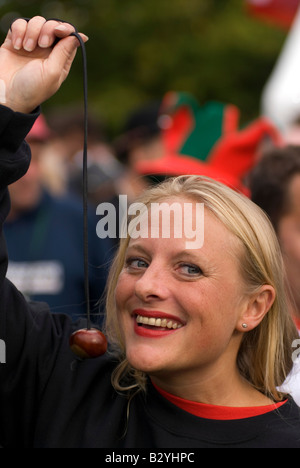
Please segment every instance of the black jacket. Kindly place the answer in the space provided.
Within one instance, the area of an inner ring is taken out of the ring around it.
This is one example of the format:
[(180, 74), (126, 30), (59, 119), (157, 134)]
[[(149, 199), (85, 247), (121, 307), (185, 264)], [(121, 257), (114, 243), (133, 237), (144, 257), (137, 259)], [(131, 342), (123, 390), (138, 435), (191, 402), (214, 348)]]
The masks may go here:
[[(0, 364), (0, 445), (7, 447), (43, 447), (56, 448), (61, 447), (148, 448), (214, 448), (218, 447), (271, 448), (300, 448), (300, 410), (291, 399), (278, 410), (264, 415), (241, 420), (221, 421), (202, 419), (185, 412), (164, 399), (149, 382), (146, 394), (140, 393), (131, 400), (127, 422), (128, 399), (114, 390), (111, 384), (111, 374), (116, 364), (115, 360), (108, 355), (98, 359), (81, 362), (75, 358), (69, 348), (69, 338), (75, 327), (68, 316), (51, 315), (46, 304), (27, 303), (23, 297), (5, 277), (7, 262), (5, 242), (1, 234), (0, 241), (0, 338), (6, 347), (5, 363)], [(22, 176), (27, 169), (31, 153), (23, 140), (38, 114), (27, 116), (15, 113), (0, 105), (0, 220), (1, 226), (9, 210), (8, 184)]]

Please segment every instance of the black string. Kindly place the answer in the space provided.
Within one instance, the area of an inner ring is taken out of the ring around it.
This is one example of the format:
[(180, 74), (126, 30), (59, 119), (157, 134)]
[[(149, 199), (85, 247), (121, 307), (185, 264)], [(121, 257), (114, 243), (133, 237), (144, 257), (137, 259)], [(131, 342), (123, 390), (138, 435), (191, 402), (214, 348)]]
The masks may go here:
[(91, 329), (91, 318), (90, 301), (89, 278), (89, 253), (88, 230), (88, 88), (87, 65), (87, 55), (84, 41), (77, 31), (71, 34), (71, 36), (75, 36), (78, 40), (81, 47), (83, 66), (83, 77), (84, 99), (84, 138), (83, 161), (83, 224), (84, 246), (84, 271), (85, 293), (87, 307), (86, 311), (87, 323), (87, 329)]
[[(84, 137), (83, 160), (83, 225), (84, 259), (84, 282), (86, 305), (87, 330), (91, 330), (91, 317), (90, 300), (89, 277), (89, 250), (88, 227), (88, 87), (87, 64), (87, 57), (85, 44), (76, 27), (72, 25), (76, 31), (69, 35), (76, 37), (80, 44), (82, 54), (83, 70), (83, 80), (84, 102)], [(57, 21), (62, 23), (66, 23), (65, 21), (55, 18), (51, 18), (46, 21)], [(54, 44), (54, 46), (60, 39), (58, 38)]]

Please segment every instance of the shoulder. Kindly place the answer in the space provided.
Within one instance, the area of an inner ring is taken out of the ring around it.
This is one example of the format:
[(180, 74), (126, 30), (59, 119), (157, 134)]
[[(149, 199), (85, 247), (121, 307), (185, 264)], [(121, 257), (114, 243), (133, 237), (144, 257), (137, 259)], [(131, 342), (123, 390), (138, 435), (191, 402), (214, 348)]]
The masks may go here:
[(288, 402), (280, 408), (280, 410), (272, 412), (268, 422), (265, 427), (265, 436), (273, 439), (274, 448), (300, 448), (300, 409), (291, 396), (289, 397)]

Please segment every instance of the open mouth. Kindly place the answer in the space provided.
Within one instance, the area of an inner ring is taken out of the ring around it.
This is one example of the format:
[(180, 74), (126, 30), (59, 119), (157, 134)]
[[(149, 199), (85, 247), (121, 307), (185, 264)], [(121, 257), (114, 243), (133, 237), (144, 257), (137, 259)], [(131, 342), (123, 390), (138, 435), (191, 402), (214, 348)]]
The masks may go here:
[(175, 332), (184, 327), (184, 324), (180, 320), (175, 317), (160, 312), (137, 310), (133, 312), (134, 325), (135, 333), (143, 337), (154, 338), (159, 338), (170, 334)]
[(182, 328), (182, 324), (173, 320), (171, 320), (164, 318), (157, 318), (151, 317), (151, 318), (139, 315), (136, 316), (136, 321), (137, 325), (141, 327), (142, 326), (149, 329), (158, 329), (171, 330), (175, 330), (181, 328)]

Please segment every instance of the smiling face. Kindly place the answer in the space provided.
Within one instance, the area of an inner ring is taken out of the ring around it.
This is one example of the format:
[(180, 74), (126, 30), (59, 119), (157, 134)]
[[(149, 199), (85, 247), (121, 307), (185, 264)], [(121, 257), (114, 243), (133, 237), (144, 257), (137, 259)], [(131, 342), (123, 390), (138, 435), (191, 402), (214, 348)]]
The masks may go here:
[[(239, 261), (242, 249), (238, 240), (209, 210), (205, 209), (204, 228), (204, 246), (198, 250), (186, 250), (186, 237), (165, 239), (142, 238), (131, 239), (126, 254), (125, 265), (119, 277), (115, 293), (115, 298), (128, 360), (132, 366), (153, 376), (166, 377), (173, 375), (180, 379), (184, 376), (198, 376), (200, 371), (215, 371), (219, 370), (223, 373), (236, 368), (236, 359), (242, 338), (243, 314), (247, 308), (246, 288), (241, 276)], [(195, 203), (193, 216), (196, 209)]]

